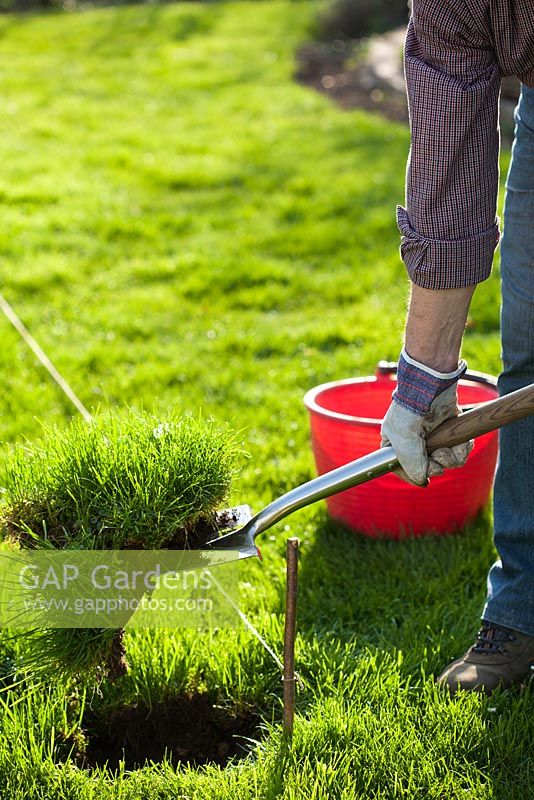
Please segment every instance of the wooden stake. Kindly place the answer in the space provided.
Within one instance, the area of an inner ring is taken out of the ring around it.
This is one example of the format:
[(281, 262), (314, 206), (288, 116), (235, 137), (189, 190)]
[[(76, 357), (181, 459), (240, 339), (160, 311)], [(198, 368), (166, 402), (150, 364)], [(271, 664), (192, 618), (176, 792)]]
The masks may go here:
[(284, 704), (283, 727), (285, 735), (291, 739), (293, 732), (294, 713), (295, 703), (295, 686), (296, 680), (294, 668), (294, 653), (296, 629), (298, 554), (300, 540), (294, 536), (287, 540), (286, 563), (286, 600), (283, 661), (284, 665), (283, 683), (284, 687)]

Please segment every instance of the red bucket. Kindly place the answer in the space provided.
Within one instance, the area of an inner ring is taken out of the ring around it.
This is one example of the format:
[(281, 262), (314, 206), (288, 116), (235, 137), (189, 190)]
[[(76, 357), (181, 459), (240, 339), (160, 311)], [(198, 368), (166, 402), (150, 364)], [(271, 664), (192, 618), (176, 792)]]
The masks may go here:
[[(442, 534), (457, 530), (473, 519), (488, 501), (492, 486), (498, 451), (498, 432), (494, 431), (477, 438), (473, 449), (464, 467), (447, 471), (441, 476), (432, 478), (427, 488), (413, 487), (391, 473), (327, 498), (329, 515), (354, 530), (372, 537), (382, 536), (397, 539), (407, 535)], [(322, 474), (379, 448), (381, 422), (391, 402), (391, 395), (396, 385), (395, 365), (380, 363), (374, 377), (356, 378), (323, 384), (307, 392), (303, 400), (310, 413), (312, 444), (318, 472)], [(467, 373), (458, 386), (459, 406), (472, 406), (498, 397), (495, 378), (481, 373)]]

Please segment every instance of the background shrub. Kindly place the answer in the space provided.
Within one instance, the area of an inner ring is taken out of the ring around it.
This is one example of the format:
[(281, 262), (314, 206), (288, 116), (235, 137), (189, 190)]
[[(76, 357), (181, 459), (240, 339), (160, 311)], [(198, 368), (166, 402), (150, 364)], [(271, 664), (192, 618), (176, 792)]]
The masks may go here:
[(406, 23), (409, 16), (409, 12), (407, 0), (334, 0), (317, 18), (315, 34), (320, 40), (344, 39), (355, 39), (384, 31)]

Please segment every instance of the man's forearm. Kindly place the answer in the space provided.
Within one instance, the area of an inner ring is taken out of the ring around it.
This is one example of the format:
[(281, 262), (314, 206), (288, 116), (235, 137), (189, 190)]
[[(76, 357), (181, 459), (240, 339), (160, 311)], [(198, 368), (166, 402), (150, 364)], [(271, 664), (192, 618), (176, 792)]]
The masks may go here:
[(459, 288), (439, 290), (425, 289), (413, 283), (405, 333), (405, 347), (408, 354), (414, 359), (440, 372), (451, 372), (457, 368), (461, 344), (471, 300), (476, 285)]

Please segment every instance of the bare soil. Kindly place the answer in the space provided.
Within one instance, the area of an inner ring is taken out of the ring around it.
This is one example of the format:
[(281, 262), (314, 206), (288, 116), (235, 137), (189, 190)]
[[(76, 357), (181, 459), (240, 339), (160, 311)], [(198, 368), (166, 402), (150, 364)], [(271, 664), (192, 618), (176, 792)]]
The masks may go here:
[(105, 667), (106, 673), (110, 681), (114, 682), (127, 673), (129, 666), (126, 657), (126, 652), (124, 644), (124, 629), (117, 629), (113, 638)]
[(136, 705), (101, 711), (88, 710), (82, 719), (83, 743), (77, 742), (78, 751), (75, 755), (76, 763), (85, 768), (92, 768), (106, 764), (112, 769), (118, 768), (120, 761), (124, 761), (126, 769), (135, 769), (143, 766), (146, 762), (162, 762), (165, 757), (175, 766), (186, 763), (195, 766), (212, 763), (224, 767), (230, 759), (241, 758), (247, 755), (251, 748), (250, 739), (257, 739), (259, 735), (259, 716), (252, 710), (238, 711), (218, 705), (206, 694), (196, 693), (179, 695), (165, 702), (158, 703), (151, 708), (141, 702)]

